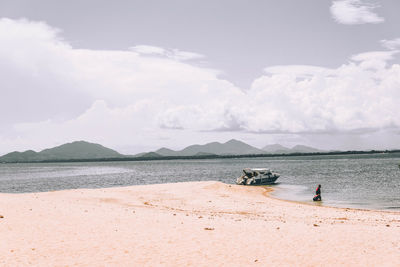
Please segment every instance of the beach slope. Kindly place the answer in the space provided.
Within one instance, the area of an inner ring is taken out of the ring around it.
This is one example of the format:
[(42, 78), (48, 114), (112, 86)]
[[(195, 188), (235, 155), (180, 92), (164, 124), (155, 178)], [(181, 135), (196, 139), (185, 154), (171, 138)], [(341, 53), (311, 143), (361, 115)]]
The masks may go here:
[(151, 185), (101, 189), (82, 189), (52, 192), (21, 194), (0, 194), (0, 239), (0, 266), (122, 266), (263, 266), (400, 266), (400, 212), (371, 211), (313, 206), (269, 198), (266, 188), (229, 185), (212, 181)]

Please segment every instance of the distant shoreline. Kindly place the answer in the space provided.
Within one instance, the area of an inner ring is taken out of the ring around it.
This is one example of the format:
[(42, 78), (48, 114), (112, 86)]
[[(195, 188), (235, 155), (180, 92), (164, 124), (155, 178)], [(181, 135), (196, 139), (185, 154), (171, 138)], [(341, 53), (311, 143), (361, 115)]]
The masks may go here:
[(398, 154), (400, 158), (400, 150), (372, 150), (370, 151), (349, 151), (327, 152), (300, 153), (280, 154), (256, 154), (234, 155), (205, 155), (183, 156), (168, 156), (146, 157), (127, 157), (105, 158), (72, 159), (57, 159), (51, 160), (29, 161), (20, 161), (0, 162), (4, 164), (23, 163), (54, 163), (77, 162), (107, 162), (130, 161), (142, 161), (177, 160), (182, 160), (205, 159), (219, 159), (242, 158), (263, 158), (286, 157), (311, 156), (348, 155), (362, 155), (385, 154), (389, 154), (393, 155)]

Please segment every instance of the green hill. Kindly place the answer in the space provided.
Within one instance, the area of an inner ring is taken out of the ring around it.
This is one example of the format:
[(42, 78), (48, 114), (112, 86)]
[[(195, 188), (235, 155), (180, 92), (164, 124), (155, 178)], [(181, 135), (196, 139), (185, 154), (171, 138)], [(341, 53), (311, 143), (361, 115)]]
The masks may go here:
[(124, 157), (123, 155), (114, 150), (105, 147), (99, 144), (91, 143), (84, 141), (77, 141), (70, 143), (64, 144), (53, 148), (47, 149), (37, 152), (30, 150), (23, 152), (12, 152), (0, 157), (0, 162), (35, 162), (39, 161), (60, 160), (92, 159), (109, 158), (113, 158)]
[(202, 145), (192, 145), (185, 148), (179, 151), (175, 151), (167, 148), (162, 148), (154, 152), (163, 156), (184, 156), (207, 155), (236, 155), (257, 154), (261, 154), (265, 153), (265, 151), (251, 146), (243, 142), (233, 139), (225, 143), (213, 142)]
[(156, 153), (163, 156), (176, 156), (180, 153), (177, 151), (176, 151), (166, 148), (162, 147), (164, 148), (161, 148), (155, 151), (155, 153)]
[(282, 154), (301, 153), (310, 153), (325, 152), (327, 151), (320, 150), (315, 148), (302, 145), (297, 145), (292, 148), (288, 148), (283, 146), (279, 144), (275, 144), (271, 145), (268, 145), (262, 148), (263, 151), (273, 154)]
[(163, 157), (163, 156), (155, 152), (147, 152), (149, 153), (144, 153), (141, 155), (140, 156), (140, 157), (145, 158), (156, 158)]

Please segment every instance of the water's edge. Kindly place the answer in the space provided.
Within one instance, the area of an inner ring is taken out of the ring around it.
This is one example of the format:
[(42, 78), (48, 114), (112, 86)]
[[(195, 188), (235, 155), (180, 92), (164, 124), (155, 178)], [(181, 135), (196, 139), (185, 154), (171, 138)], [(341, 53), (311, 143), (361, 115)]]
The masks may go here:
[(11, 193), (45, 192), (69, 189), (90, 188), (106, 188), (139, 185), (197, 181), (217, 181), (232, 185), (240, 175), (243, 168), (266, 167), (282, 175), (273, 186), (275, 191), (271, 195), (276, 198), (301, 202), (314, 205), (312, 198), (315, 193), (315, 188), (318, 184), (322, 184), (322, 195), (323, 201), (321, 205), (325, 206), (379, 210), (400, 210), (400, 170), (398, 166), (400, 157), (375, 156), (308, 157), (263, 159), (265, 158), (237, 159), (198, 160), (157, 161), (147, 162), (111, 162), (89, 163), (58, 163), (36, 164), (0, 164), (0, 192)]

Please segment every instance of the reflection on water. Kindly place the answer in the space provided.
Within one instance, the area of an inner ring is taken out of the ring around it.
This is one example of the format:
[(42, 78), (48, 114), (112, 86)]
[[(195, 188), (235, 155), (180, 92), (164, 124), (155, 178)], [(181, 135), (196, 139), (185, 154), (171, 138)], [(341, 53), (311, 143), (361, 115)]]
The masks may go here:
[(314, 156), (300, 157), (256, 158), (197, 160), (147, 161), (141, 162), (111, 162), (77, 163), (4, 164), (0, 164), (0, 192), (15, 193), (47, 191), (80, 188), (95, 188), (146, 184), (209, 180), (215, 180), (227, 183), (234, 183), (237, 177), (241, 175), (241, 169), (248, 167), (268, 167), (282, 175), (277, 182), (273, 195), (279, 198), (312, 203), (312, 199), (317, 184), (322, 184), (323, 205), (379, 209), (400, 210), (400, 170), (398, 166), (400, 159), (400, 154), (379, 154), (373, 155)]

